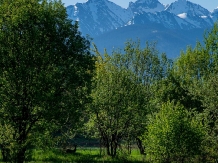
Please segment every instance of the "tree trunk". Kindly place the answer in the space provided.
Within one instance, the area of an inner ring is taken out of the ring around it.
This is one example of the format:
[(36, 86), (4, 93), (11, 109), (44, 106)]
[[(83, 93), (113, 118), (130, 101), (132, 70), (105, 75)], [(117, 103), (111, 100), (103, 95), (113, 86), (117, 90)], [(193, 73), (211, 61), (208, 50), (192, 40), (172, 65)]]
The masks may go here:
[(110, 150), (110, 145), (108, 139), (103, 141), (107, 141), (105, 142), (104, 143), (105, 148), (106, 146), (107, 155), (110, 156), (111, 155)]
[(1, 149), (1, 150), (3, 162), (8, 162), (10, 159), (10, 150), (4, 146), (2, 144)]
[(110, 141), (110, 143), (108, 139), (104, 144), (105, 144), (105, 146), (107, 153), (108, 156), (115, 157), (117, 153), (117, 145), (116, 141)]
[(114, 157), (116, 156), (118, 143), (116, 142), (118, 142), (117, 137), (117, 135), (116, 134), (112, 134), (112, 138), (110, 144), (111, 142), (111, 156)]
[(129, 139), (128, 138), (127, 145), (128, 154), (131, 154), (131, 140)]
[(25, 159), (26, 148), (23, 148), (19, 149), (19, 150), (16, 155), (15, 162), (16, 163), (24, 163)]
[(111, 137), (106, 135), (107, 134), (101, 133), (101, 137), (100, 141), (101, 143), (99, 144), (102, 144), (106, 149), (107, 155), (113, 157), (115, 157), (117, 153), (118, 141), (118, 136), (116, 134), (112, 134)]
[(114, 149), (113, 157), (115, 157), (117, 153), (117, 143), (115, 142), (113, 149), (114, 147), (113, 151)]
[(145, 150), (142, 144), (142, 143), (141, 139), (137, 138), (136, 139), (137, 145), (140, 151), (141, 152), (139, 153), (144, 155), (145, 154)]

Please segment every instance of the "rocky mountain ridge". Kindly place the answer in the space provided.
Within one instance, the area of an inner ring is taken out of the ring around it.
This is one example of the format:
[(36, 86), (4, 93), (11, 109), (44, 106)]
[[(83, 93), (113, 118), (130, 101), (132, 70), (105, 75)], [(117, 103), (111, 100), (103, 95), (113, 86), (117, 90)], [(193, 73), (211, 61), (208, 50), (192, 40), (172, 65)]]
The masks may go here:
[(127, 9), (123, 8), (108, 0), (89, 0), (84, 3), (77, 3), (73, 5), (67, 7), (67, 12), (70, 19), (79, 21), (80, 29), (83, 34), (88, 34), (92, 37), (98, 36), (104, 33), (124, 26), (136, 24), (159, 23), (165, 27), (171, 29), (182, 29), (187, 30), (197, 28), (207, 28), (213, 26), (213, 24), (218, 18), (218, 9), (216, 9), (212, 12), (211, 12), (199, 5), (186, 0), (178, 0), (174, 2), (167, 6), (165, 6), (157, 0), (138, 0), (135, 2), (130, 2)]
[(118, 48), (122, 49), (125, 45), (124, 43), (129, 40), (141, 39), (142, 47), (146, 41), (156, 41), (160, 52), (166, 52), (170, 58), (175, 58), (180, 55), (180, 51), (185, 49), (189, 45), (194, 46), (197, 40), (202, 42), (204, 31), (210, 29), (218, 19), (218, 7), (211, 12), (199, 5), (186, 0), (178, 0), (166, 6), (162, 4), (157, 0), (138, 0), (135, 2), (130, 2), (128, 8), (123, 8), (108, 0), (89, 0), (84, 3), (79, 3), (67, 7), (67, 12), (70, 19), (79, 21), (79, 29), (82, 33), (84, 35), (88, 34), (92, 39), (102, 53), (105, 47), (109, 53), (114, 49)]

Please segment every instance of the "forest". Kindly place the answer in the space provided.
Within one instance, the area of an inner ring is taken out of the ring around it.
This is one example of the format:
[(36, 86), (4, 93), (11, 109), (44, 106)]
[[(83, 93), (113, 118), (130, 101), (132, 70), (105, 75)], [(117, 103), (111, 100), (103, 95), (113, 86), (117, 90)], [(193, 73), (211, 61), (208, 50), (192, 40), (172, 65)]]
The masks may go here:
[[(0, 0), (0, 133), (0, 139), (1, 161), (14, 163), (35, 162), (111, 162), (164, 163), (217, 162), (218, 156), (218, 23), (214, 24), (213, 28), (204, 32), (204, 42), (196, 42), (195, 47), (187, 46), (186, 50), (181, 52), (180, 56), (174, 60), (168, 58), (166, 54), (158, 51), (155, 42), (146, 42), (144, 47), (140, 47), (140, 40), (135, 41), (131, 40), (127, 41), (124, 49), (116, 49), (109, 55), (106, 48), (104, 53), (100, 53), (97, 46), (93, 43), (89, 36), (84, 36), (79, 31), (79, 23), (68, 19), (66, 10), (61, 1), (33, 0)], [(91, 146), (82, 145), (81, 140), (94, 141)]]

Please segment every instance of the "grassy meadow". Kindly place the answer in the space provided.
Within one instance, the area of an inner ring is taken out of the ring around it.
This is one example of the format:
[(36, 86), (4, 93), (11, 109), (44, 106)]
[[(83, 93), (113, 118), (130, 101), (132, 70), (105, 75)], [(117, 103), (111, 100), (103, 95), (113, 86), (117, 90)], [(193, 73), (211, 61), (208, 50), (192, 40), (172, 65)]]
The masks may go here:
[(133, 149), (130, 155), (127, 155), (126, 151), (119, 151), (118, 157), (114, 158), (112, 158), (103, 153), (105, 152), (104, 151), (100, 152), (100, 148), (94, 148), (90, 147), (81, 148), (78, 148), (76, 153), (74, 154), (70, 154), (66, 153), (59, 149), (42, 150), (38, 150), (34, 149), (32, 157), (28, 159), (30, 163), (35, 163), (33, 162), (40, 163), (51, 163), (55, 162), (74, 163), (112, 163), (110, 162), (117, 163), (124, 163), (129, 162), (138, 163), (145, 162), (144, 160), (144, 156), (140, 155), (139, 151), (137, 149)]

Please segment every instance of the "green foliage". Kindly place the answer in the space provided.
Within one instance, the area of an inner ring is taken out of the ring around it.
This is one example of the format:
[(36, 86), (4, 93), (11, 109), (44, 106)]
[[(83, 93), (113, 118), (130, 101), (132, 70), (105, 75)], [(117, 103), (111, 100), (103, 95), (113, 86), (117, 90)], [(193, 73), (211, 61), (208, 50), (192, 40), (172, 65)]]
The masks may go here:
[(150, 118), (146, 133), (145, 134), (145, 143), (147, 155), (151, 160), (158, 162), (170, 162), (174, 161), (178, 162), (181, 161), (181, 162), (190, 157), (193, 157), (201, 153), (201, 145), (205, 135), (205, 131), (203, 126), (200, 122), (200, 120), (196, 119), (194, 115), (186, 111), (183, 107), (179, 105), (175, 105), (172, 103), (167, 103), (162, 106), (160, 111), (152, 117)]
[(156, 47), (156, 44), (147, 42), (146, 43), (145, 47), (143, 48), (140, 47), (140, 42), (131, 42), (131, 41), (126, 43), (126, 47), (124, 49), (125, 53), (123, 59), (123, 64), (129, 69), (138, 77), (138, 81), (144, 85), (148, 86), (156, 81), (161, 79), (161, 78), (165, 77), (168, 71), (169, 66), (170, 62), (167, 58), (165, 54), (160, 55)]
[(213, 73), (217, 73), (218, 65), (218, 22), (216, 23), (215, 23), (212, 29), (206, 32), (205, 36), (204, 37), (204, 48), (207, 54), (208, 53), (210, 56), (210, 63), (208, 67), (209, 67), (214, 71), (210, 71)]
[(195, 89), (196, 94), (200, 97), (202, 104), (204, 108), (203, 112), (205, 117), (204, 120), (204, 124), (207, 125), (207, 137), (204, 141), (204, 161), (206, 161), (211, 158), (217, 158), (218, 156), (217, 154), (218, 150), (217, 142), (218, 142), (217, 136), (218, 134), (218, 114), (217, 110), (218, 100), (218, 84), (217, 86), (218, 77), (217, 75), (213, 75), (213, 73), (211, 73), (202, 83), (198, 84), (196, 84)]
[[(205, 157), (217, 157), (218, 114), (217, 110), (218, 100), (217, 80), (218, 60), (218, 24), (215, 24), (213, 29), (205, 34), (204, 45), (198, 42), (195, 48), (188, 47), (174, 63), (168, 59), (165, 54), (159, 55), (155, 44), (146, 42), (145, 48), (141, 49), (140, 42), (127, 42), (123, 53), (117, 49), (110, 57), (106, 52), (102, 57), (95, 46), (96, 59), (89, 52), (90, 41), (78, 32), (78, 23), (73, 24), (67, 17), (66, 10), (60, 1), (32, 0), (0, 0), (0, 123), (0, 143), (3, 160), (20, 163), (30, 158), (33, 147), (48, 147), (65, 144), (68, 139), (73, 138), (76, 132), (82, 125), (84, 121), (89, 122), (85, 125), (89, 130), (91, 135), (100, 138), (100, 142), (106, 149), (108, 155), (116, 157), (118, 148), (122, 149), (125, 142), (129, 150), (132, 142), (136, 142), (140, 150), (141, 154), (145, 154), (154, 161), (173, 162), (171, 161), (182, 162), (201, 154), (201, 159), (205, 162), (211, 159)], [(77, 160), (73, 156), (65, 157), (55, 151), (48, 154), (42, 161), (68, 161)], [(127, 153), (122, 153), (123, 162), (129, 161)], [(96, 161), (98, 156), (90, 156), (89, 161)], [(87, 156), (82, 154), (78, 156), (83, 159)], [(114, 158), (107, 158), (112, 162)], [(88, 117), (83, 116), (88, 113)]]
[(204, 154), (204, 162), (211, 157), (217, 157), (216, 153), (218, 148), (217, 145), (218, 140), (217, 139), (218, 130), (217, 129), (217, 92), (217, 70), (218, 42), (218, 25), (216, 22), (213, 28), (205, 33), (204, 42), (202, 43), (198, 42), (194, 48), (188, 47), (186, 52), (182, 52), (181, 56), (176, 60), (171, 73), (170, 77), (162, 81), (157, 89), (158, 98), (163, 102), (170, 101), (174, 101), (178, 102), (183, 105), (186, 109), (191, 110), (195, 109), (199, 112), (204, 114), (204, 118), (203, 122), (207, 127), (208, 135), (204, 142), (205, 153)]
[(60, 2), (55, 1), (21, 0), (2, 0), (0, 7), (0, 82), (1, 86), (0, 93), (0, 142), (5, 160), (9, 160), (15, 162), (23, 162), (25, 159), (25, 154), (28, 148), (38, 145), (42, 138), (49, 140), (53, 138), (69, 131), (74, 131), (82, 121), (82, 116), (87, 102), (89, 102), (89, 97), (92, 73), (94, 66), (93, 58), (89, 51), (89, 41), (78, 32), (78, 26), (76, 22), (73, 26), (71, 20), (68, 20), (65, 8)]
[(168, 76), (157, 83), (154, 88), (155, 94), (155, 98), (156, 102), (162, 103), (166, 103), (167, 101), (179, 103), (184, 106), (185, 109), (190, 110), (195, 110), (195, 109), (200, 112), (202, 112), (204, 108), (202, 101), (201, 102), (202, 97), (197, 93), (196, 92), (195, 85), (199, 84), (196, 80), (190, 81), (186, 78), (184, 78), (176, 73), (172, 72), (170, 72)]
[(176, 73), (180, 75), (182, 79), (189, 80), (198, 79), (205, 76), (206, 74), (207, 76), (210, 71), (210, 58), (211, 60), (209, 53), (206, 52), (203, 46), (199, 43), (197, 43), (196, 47), (193, 49), (190, 47), (187, 48), (186, 52), (182, 52), (180, 56), (175, 63), (174, 68)]
[(205, 109), (205, 105), (203, 104), (202, 97), (197, 91), (201, 88), (203, 84), (205, 84), (207, 80), (211, 75), (216, 73), (217, 55), (217, 51), (216, 47), (218, 41), (217, 40), (217, 24), (215, 24), (213, 28), (205, 34), (204, 44), (198, 42), (194, 48), (188, 47), (186, 51), (181, 52), (180, 56), (174, 63), (171, 70), (168, 75), (168, 76), (159, 82), (156, 88), (156, 95), (157, 101), (167, 102), (168, 101), (174, 101), (178, 102), (183, 105), (187, 109), (197, 109), (200, 113)]
[[(154, 45), (147, 43), (145, 49), (139, 49), (140, 42), (127, 42), (125, 50), (125, 54), (123, 54), (119, 51), (114, 51), (111, 57), (106, 53), (103, 58), (96, 49), (97, 58), (96, 67), (96, 75), (94, 79), (93, 91), (92, 93), (93, 101), (91, 109), (92, 116), (89, 125), (93, 125), (95, 129), (98, 129), (99, 136), (103, 142), (103, 144), (107, 149), (107, 154), (114, 156), (116, 155), (116, 148), (120, 145), (121, 141), (125, 140), (128, 142), (140, 137), (144, 132), (146, 124), (146, 115), (152, 110), (149, 101), (152, 97), (151, 85), (163, 76), (164, 71), (161, 64), (163, 63), (159, 57)], [(140, 150), (144, 151), (142, 145), (140, 143)]]
[(177, 59), (174, 65), (174, 71), (180, 75), (182, 79), (190, 80), (194, 79), (198, 79), (207, 77), (210, 73), (216, 73), (217, 69), (217, 65), (218, 43), (218, 24), (216, 23), (215, 23), (213, 28), (205, 33), (204, 39), (204, 43), (197, 42), (196, 46), (194, 48), (188, 47), (186, 51), (181, 53), (180, 57)]
[[(138, 112), (140, 108), (139, 108), (141, 97), (136, 95), (143, 91), (141, 86), (135, 82), (135, 78), (133, 74), (123, 67), (115, 66), (111, 62), (110, 56), (105, 56), (105, 62), (102, 57), (98, 60), (95, 81), (95, 88), (92, 93), (93, 100), (92, 107), (92, 111), (95, 115), (91, 118), (99, 132), (100, 136), (104, 142), (106, 147), (110, 148), (110, 151), (108, 148), (108, 154), (112, 156), (116, 156), (116, 149), (119, 144), (118, 143), (125, 137), (129, 134), (129, 129), (134, 121), (134, 117)], [(139, 97), (140, 99), (136, 98)]]

